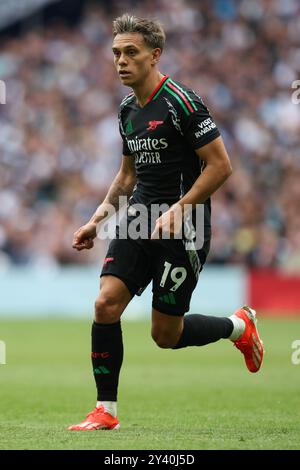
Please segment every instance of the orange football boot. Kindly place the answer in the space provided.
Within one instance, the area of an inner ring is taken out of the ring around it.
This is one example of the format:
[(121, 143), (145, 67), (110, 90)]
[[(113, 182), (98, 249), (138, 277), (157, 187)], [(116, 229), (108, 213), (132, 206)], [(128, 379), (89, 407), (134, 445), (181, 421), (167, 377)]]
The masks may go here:
[(257, 326), (256, 311), (247, 306), (244, 306), (232, 314), (244, 320), (245, 324), (245, 330), (239, 338), (234, 342), (234, 346), (241, 351), (244, 356), (247, 367), (249, 371), (253, 373), (258, 372), (261, 366), (263, 358), (264, 352), (264, 347), (258, 333)]
[(119, 429), (120, 427), (119, 421), (117, 417), (113, 417), (112, 415), (105, 411), (104, 406), (96, 407), (93, 411), (89, 413), (83, 421), (76, 425), (72, 425), (67, 429), (72, 431), (101, 430), (108, 430)]

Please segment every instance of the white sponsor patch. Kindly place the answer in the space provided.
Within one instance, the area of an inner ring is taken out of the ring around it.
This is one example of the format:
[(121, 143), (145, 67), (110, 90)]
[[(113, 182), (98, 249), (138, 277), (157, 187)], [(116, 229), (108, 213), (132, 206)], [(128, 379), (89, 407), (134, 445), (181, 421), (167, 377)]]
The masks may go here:
[(216, 128), (216, 124), (213, 122), (211, 118), (208, 118), (202, 122), (197, 124), (200, 129), (199, 131), (195, 132), (195, 137), (198, 138), (202, 137), (204, 135), (212, 130)]

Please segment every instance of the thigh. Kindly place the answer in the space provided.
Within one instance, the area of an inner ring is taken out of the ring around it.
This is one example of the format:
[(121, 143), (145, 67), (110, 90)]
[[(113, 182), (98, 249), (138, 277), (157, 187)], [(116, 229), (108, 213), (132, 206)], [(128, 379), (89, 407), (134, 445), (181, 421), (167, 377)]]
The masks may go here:
[(189, 310), (190, 300), (197, 283), (199, 273), (202, 267), (198, 252), (187, 252), (182, 240), (159, 240), (155, 249), (153, 280), (153, 298), (152, 307), (159, 312), (170, 315), (178, 316), (182, 316)]
[(147, 286), (151, 279), (151, 267), (150, 256), (147, 251), (147, 247), (143, 245), (142, 241), (127, 239), (123, 239), (115, 238), (110, 244), (103, 265), (101, 275), (101, 280), (106, 276), (114, 276), (120, 279), (126, 286), (132, 297), (142, 291)]

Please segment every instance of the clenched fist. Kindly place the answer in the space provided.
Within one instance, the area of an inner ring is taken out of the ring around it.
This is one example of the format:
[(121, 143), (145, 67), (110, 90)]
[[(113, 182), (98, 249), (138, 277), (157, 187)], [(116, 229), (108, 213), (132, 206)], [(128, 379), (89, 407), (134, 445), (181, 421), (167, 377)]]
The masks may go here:
[(93, 239), (96, 237), (97, 233), (96, 229), (97, 225), (95, 223), (89, 222), (78, 229), (74, 234), (72, 245), (73, 248), (78, 250), (79, 251), (83, 250), (84, 249), (89, 249), (93, 248), (94, 244), (94, 243)]

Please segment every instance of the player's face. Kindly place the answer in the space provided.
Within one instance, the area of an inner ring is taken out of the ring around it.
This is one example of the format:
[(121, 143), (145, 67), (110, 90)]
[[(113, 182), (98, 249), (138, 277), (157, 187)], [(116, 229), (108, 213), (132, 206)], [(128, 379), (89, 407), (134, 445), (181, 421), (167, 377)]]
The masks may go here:
[(153, 67), (158, 61), (160, 53), (160, 49), (150, 49), (145, 43), (143, 37), (140, 33), (123, 33), (121, 34), (117, 34), (114, 39), (112, 48), (114, 56), (114, 62), (118, 73), (122, 83), (127, 86), (133, 87), (143, 83), (147, 78)]

